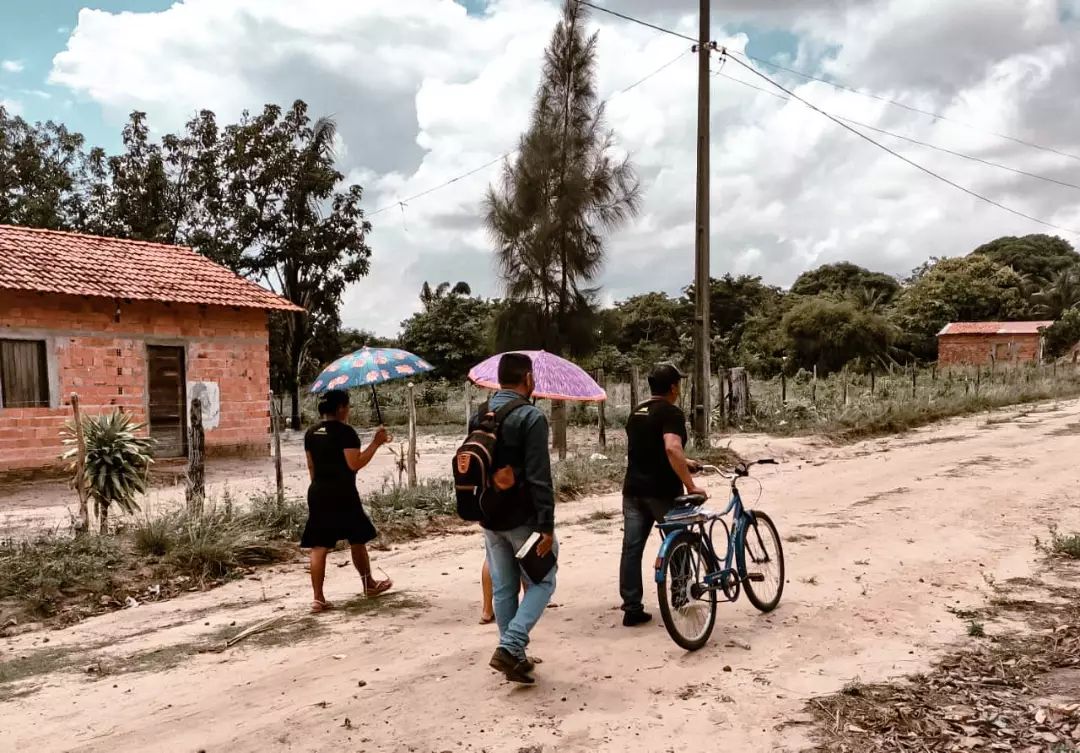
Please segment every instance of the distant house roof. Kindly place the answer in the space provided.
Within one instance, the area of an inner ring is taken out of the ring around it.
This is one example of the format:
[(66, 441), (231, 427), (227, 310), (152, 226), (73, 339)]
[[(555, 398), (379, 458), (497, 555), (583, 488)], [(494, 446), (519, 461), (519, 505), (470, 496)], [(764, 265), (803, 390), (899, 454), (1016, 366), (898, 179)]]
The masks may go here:
[(187, 247), (12, 226), (0, 224), (0, 289), (81, 296), (279, 310), (301, 310), (289, 301), (217, 264)]
[(1037, 335), (1043, 329), (1052, 325), (1054, 321), (1020, 321), (1016, 322), (956, 322), (947, 324), (938, 334), (938, 336), (951, 335)]

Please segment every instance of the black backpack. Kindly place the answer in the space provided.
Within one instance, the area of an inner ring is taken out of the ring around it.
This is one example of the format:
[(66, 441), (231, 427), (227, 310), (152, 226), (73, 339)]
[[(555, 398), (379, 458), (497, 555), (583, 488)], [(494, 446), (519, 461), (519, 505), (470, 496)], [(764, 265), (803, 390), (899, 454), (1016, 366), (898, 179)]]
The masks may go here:
[(505, 404), (496, 411), (487, 411), (480, 416), (476, 428), (471, 431), (454, 456), (452, 469), (455, 483), (458, 516), (467, 521), (478, 521), (491, 518), (496, 512), (503, 495), (513, 493), (518, 485), (512, 468), (505, 466), (496, 468), (496, 450), (503, 422), (514, 411), (531, 403), (522, 399), (515, 399)]

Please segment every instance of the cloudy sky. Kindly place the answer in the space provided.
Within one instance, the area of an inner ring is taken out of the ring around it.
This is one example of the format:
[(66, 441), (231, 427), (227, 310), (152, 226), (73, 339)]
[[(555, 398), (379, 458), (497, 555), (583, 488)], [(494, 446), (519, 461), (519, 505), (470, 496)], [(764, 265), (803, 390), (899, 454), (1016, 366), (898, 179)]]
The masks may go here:
[[(341, 134), (340, 160), (351, 181), (362, 183), (373, 226), (373, 273), (345, 296), (345, 323), (390, 335), (416, 307), (422, 281), (467, 280), (479, 294), (499, 294), (489, 241), (479, 223), (479, 201), (500, 167), (496, 164), (415, 200), (399, 203), (511, 151), (527, 120), (543, 51), (558, 14), (557, 0), (100, 0), (85, 9), (85, 0), (5, 0), (0, 6), (0, 102), (31, 119), (59, 119), (108, 149), (118, 148), (120, 125), (132, 108), (146, 110), (156, 131), (176, 130), (197, 108), (210, 107), (225, 121), (265, 103), (306, 99), (316, 113), (336, 116)], [(834, 115), (1068, 183), (1080, 184), (1080, 160), (999, 138), (996, 132), (1080, 156), (1080, 0), (727, 0), (713, 4), (713, 37), (724, 46), (951, 119), (942, 120), (760, 65), (758, 69)], [(724, 77), (768, 85), (729, 61), (712, 82), (711, 264), (714, 273), (752, 273), (786, 286), (804, 269), (841, 259), (901, 275), (931, 255), (958, 255), (997, 235), (1049, 231), (1080, 241), (979, 201), (908, 166), (796, 102), (786, 102)], [(692, 277), (697, 66), (686, 41), (595, 12), (590, 23), (599, 33), (599, 88), (620, 147), (631, 153), (645, 188), (643, 212), (635, 222), (611, 237), (602, 285), (607, 302), (648, 290), (678, 291)], [(1080, 230), (1080, 190), (977, 164), (879, 133), (873, 138), (948, 178), (1010, 207), (1065, 228)], [(696, 0), (601, 0), (608, 7), (696, 36)], [(628, 93), (618, 92), (674, 61)]]

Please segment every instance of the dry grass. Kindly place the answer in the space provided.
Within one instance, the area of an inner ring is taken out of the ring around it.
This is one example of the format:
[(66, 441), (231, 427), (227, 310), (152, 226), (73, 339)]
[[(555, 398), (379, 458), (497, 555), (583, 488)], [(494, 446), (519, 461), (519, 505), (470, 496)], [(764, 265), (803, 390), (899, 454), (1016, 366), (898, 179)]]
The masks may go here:
[[(835, 695), (810, 700), (806, 708), (814, 719), (815, 751), (834, 753), (909, 753), (931, 751), (1074, 751), (1080, 726), (1080, 695), (1073, 680), (1063, 685), (1055, 680), (1063, 674), (1074, 676), (1080, 664), (1080, 591), (1043, 584), (1046, 601), (1018, 600), (998, 596), (985, 609), (956, 611), (968, 618), (967, 634), (980, 640), (945, 656), (928, 672), (893, 682), (871, 684), (851, 683)], [(988, 637), (983, 623), (974, 617), (989, 619), (1001, 616), (1029, 625), (1027, 631), (1012, 629)]]

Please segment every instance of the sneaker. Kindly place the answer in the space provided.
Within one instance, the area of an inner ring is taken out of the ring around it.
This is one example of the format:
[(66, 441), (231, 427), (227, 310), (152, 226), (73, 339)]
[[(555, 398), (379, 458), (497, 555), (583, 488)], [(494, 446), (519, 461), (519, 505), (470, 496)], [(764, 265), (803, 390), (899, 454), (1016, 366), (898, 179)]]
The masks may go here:
[(489, 663), (492, 668), (504, 674), (507, 680), (523, 684), (533, 684), (535, 680), (530, 673), (533, 668), (533, 664), (527, 660), (519, 660), (503, 648), (499, 646), (494, 653)]
[(623, 622), (623, 626), (628, 627), (633, 627), (645, 624), (651, 621), (652, 615), (642, 610), (640, 611), (628, 611), (624, 613)]

